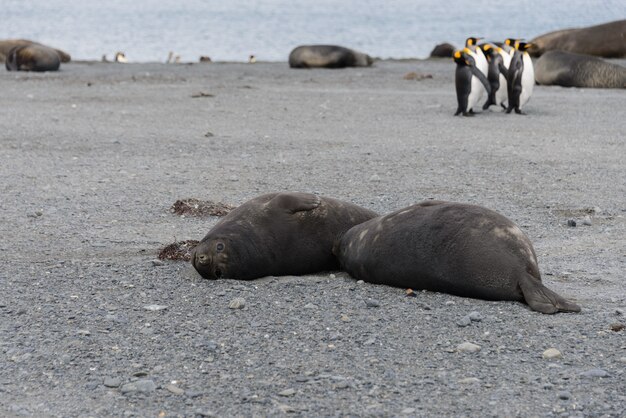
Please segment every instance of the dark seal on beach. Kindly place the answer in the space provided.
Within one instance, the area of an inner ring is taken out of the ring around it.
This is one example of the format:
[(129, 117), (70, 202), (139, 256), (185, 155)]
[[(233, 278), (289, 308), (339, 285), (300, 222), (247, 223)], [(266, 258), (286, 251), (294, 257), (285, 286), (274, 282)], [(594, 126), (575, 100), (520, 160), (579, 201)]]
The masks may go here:
[(567, 87), (610, 88), (626, 88), (626, 68), (616, 64), (610, 63), (598, 58), (586, 55), (577, 54), (561, 51), (548, 51), (535, 61), (535, 78), (538, 83), (544, 85), (556, 85)]
[[(13, 48), (19, 46), (37, 45), (46, 46), (39, 43), (24, 39), (10, 39), (6, 40), (0, 40), (0, 62), (6, 62), (6, 57)], [(70, 62), (71, 56), (66, 52), (58, 49), (52, 48), (56, 51), (62, 63)]]
[(435, 46), (433, 50), (431, 51), (430, 56), (432, 58), (448, 58), (452, 57), (456, 48), (452, 45), (448, 43), (443, 43)]
[(438, 201), (426, 201), (362, 223), (348, 230), (335, 246), (334, 251), (340, 261), (341, 267), (354, 277), (367, 282), (416, 289), (424, 289), (480, 299), (525, 301), (532, 309), (543, 313), (568, 312), (580, 312), (580, 306), (566, 300), (542, 284), (535, 253), (530, 241), (520, 228), (502, 215), (482, 207), (473, 205)]
[(553, 50), (561, 50), (569, 52), (603, 57), (608, 58), (621, 58), (626, 57), (626, 20), (620, 20), (599, 25), (582, 28), (568, 29), (551, 32), (537, 37), (529, 42), (533, 45), (528, 52), (533, 56), (539, 56), (548, 51)]
[(58, 71), (61, 61), (59, 55), (54, 49), (42, 45), (32, 44), (31, 45), (17, 46), (10, 50), (6, 58), (5, 66), (8, 71)]
[(206, 279), (226, 278), (230, 279), (249, 280), (270, 275), (300, 275), (338, 269), (338, 262), (332, 252), (334, 242), (346, 231), (353, 226), (379, 215), (374, 212), (356, 205), (338, 200), (305, 193), (273, 193), (257, 197), (236, 208), (218, 222), (201, 241), (192, 254), (192, 263), (196, 270)]
[(289, 64), (291, 68), (334, 68), (357, 67), (364, 67), (372, 65), (373, 59), (368, 55), (345, 47), (330, 45), (306, 45), (299, 46), (292, 50), (289, 56)]

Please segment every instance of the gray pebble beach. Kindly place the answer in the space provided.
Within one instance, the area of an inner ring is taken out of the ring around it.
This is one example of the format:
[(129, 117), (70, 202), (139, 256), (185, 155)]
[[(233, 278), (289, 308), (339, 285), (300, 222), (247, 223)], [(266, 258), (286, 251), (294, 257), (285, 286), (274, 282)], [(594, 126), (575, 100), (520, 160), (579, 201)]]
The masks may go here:
[[(450, 60), (378, 61), (373, 67), (339, 70), (291, 70), (286, 63), (139, 64), (63, 63), (60, 73), (0, 73), (0, 416), (15, 417), (371, 416), (626, 417), (626, 331), (619, 327), (626, 322), (626, 91), (537, 86), (523, 117), (493, 109), (471, 118), (455, 117), (454, 63)], [(383, 214), (428, 198), (473, 203), (498, 211), (520, 226), (533, 241), (545, 285), (582, 306), (580, 314), (541, 315), (521, 303), (484, 301), (425, 291), (409, 298), (402, 289), (358, 282), (341, 271), (298, 277), (269, 277), (249, 282), (203, 280), (187, 262), (155, 260), (160, 249), (176, 240), (201, 239), (219, 218), (177, 217), (169, 209), (177, 199), (195, 198), (237, 205), (264, 192), (309, 191), (359, 204)], [(409, 72), (433, 75), (416, 81), (402, 78)]]

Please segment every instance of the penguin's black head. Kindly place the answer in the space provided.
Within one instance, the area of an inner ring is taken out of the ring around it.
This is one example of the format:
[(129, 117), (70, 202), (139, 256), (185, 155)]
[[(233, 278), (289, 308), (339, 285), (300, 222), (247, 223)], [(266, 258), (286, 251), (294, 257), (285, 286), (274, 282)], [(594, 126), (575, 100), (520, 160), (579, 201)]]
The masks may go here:
[(507, 38), (504, 43), (505, 43), (505, 45), (515, 48), (517, 48), (517, 45), (520, 41), (520, 39), (512, 38)]
[(480, 46), (480, 47), (484, 53), (487, 57), (491, 57), (496, 52), (494, 47), (490, 44), (484, 44)]
[(466, 47), (470, 46), (474, 46), (477, 45), (478, 40), (483, 39), (483, 38), (474, 37), (470, 37), (466, 39)]
[(532, 47), (533, 45), (534, 44), (523, 42), (518, 42), (516, 45), (516, 49), (517, 49), (520, 51), (525, 51)]

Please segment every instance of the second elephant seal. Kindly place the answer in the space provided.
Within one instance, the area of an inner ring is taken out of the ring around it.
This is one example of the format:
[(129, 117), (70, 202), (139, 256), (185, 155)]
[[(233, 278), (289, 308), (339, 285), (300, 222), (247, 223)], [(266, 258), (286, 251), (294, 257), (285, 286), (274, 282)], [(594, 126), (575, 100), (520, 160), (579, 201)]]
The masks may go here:
[(423, 289), (482, 299), (525, 301), (532, 309), (543, 313), (568, 312), (578, 312), (581, 308), (545, 287), (542, 283), (534, 249), (528, 237), (512, 222), (500, 214), (480, 206), (440, 201), (426, 201), (368, 221), (353, 227), (339, 240), (334, 249), (342, 267), (351, 275), (366, 282), (416, 289)]
[(272, 193), (253, 198), (232, 211), (218, 222), (195, 248), (192, 254), (192, 264), (201, 276), (207, 279), (217, 279), (222, 278), (248, 280), (271, 275), (302, 275), (338, 269), (339, 264), (332, 251), (334, 242), (353, 226), (377, 216), (375, 212), (347, 202), (306, 193)]
[(592, 56), (571, 53), (563, 51), (548, 51), (535, 61), (535, 78), (538, 83), (544, 85), (556, 85), (567, 87), (610, 88), (626, 88), (626, 68)]
[(364, 67), (372, 65), (374, 59), (366, 54), (344, 47), (332, 45), (304, 45), (299, 46), (292, 50), (289, 56), (289, 64), (291, 68), (334, 68), (357, 67)]

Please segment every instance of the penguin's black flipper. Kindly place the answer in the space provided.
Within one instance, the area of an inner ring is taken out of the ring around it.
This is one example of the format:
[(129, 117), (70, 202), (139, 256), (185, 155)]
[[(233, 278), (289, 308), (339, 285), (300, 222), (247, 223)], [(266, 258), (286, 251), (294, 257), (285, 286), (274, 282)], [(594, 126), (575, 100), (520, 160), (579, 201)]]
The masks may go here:
[(499, 62), (498, 68), (501, 75), (502, 74), (505, 78), (506, 80), (507, 76), (507, 69), (502, 62)]
[(495, 95), (494, 94), (493, 90), (492, 92), (487, 99), (483, 106), (483, 110), (487, 110), (491, 105), (495, 104), (495, 98), (491, 96)]

